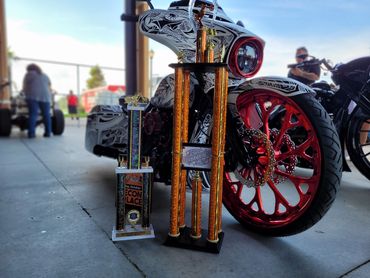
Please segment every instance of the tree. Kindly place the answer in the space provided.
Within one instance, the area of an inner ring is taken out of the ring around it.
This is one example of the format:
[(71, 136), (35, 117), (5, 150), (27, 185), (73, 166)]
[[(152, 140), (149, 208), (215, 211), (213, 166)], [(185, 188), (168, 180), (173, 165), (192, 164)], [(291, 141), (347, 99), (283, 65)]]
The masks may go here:
[(9, 60), (14, 59), (15, 58), (15, 54), (13, 50), (12, 51), (10, 47), (8, 47), (7, 50), (7, 55)]
[(97, 65), (90, 69), (90, 78), (86, 80), (86, 84), (88, 89), (90, 89), (106, 85), (106, 82), (103, 74), (101, 68)]

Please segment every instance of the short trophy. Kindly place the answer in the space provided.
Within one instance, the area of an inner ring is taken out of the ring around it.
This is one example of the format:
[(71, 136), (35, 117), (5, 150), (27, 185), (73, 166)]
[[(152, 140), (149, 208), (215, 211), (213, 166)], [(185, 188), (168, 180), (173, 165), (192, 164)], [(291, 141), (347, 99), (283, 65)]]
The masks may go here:
[(141, 96), (125, 97), (125, 103), (129, 115), (128, 136), (128, 152), (126, 156), (120, 156), (118, 159), (118, 167), (116, 167), (117, 182), (116, 197), (116, 224), (113, 228), (112, 235), (112, 241), (119, 241), (151, 238), (155, 237), (153, 228), (150, 222), (150, 216), (153, 168), (149, 166), (149, 157), (141, 157), (141, 143), (142, 115), (147, 105), (147, 100)]

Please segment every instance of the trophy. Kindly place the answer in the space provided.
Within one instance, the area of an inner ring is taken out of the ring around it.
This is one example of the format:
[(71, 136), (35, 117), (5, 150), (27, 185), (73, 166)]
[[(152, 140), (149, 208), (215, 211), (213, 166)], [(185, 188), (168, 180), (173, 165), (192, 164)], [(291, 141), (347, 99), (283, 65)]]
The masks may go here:
[(128, 137), (128, 152), (127, 156), (119, 156), (118, 161), (118, 166), (115, 171), (117, 176), (116, 201), (116, 224), (113, 228), (112, 235), (112, 241), (120, 241), (137, 239), (154, 238), (154, 231), (150, 221), (150, 217), (152, 182), (153, 169), (149, 165), (149, 157), (141, 157), (141, 141), (142, 119), (142, 114), (146, 107), (148, 101), (141, 96), (125, 97), (125, 103), (127, 103), (127, 110), (129, 114)]
[[(213, 38), (216, 34), (214, 30), (203, 25), (202, 19), (206, 12), (206, 8), (204, 4), (197, 14), (195, 20), (198, 26), (196, 44), (196, 63), (183, 63), (180, 58), (179, 63), (170, 65), (175, 71), (175, 88), (173, 130), (172, 173), (170, 220), (169, 232), (165, 244), (169, 246), (215, 253), (220, 252), (224, 234), (221, 227), (222, 217), (222, 194), (225, 139), (228, 81), (227, 65), (221, 62), (215, 63), (214, 50), (215, 46)], [(212, 138), (211, 145), (190, 143), (188, 141), (189, 96), (190, 92), (190, 72), (214, 74), (213, 122)], [(210, 178), (211, 183), (208, 213), (208, 230), (201, 229), (202, 183), (199, 171), (211, 171)], [(192, 177), (191, 226), (187, 227), (185, 222), (186, 186), (186, 177), (189, 170), (195, 171), (195, 175)], [(219, 54), (217, 58), (222, 58), (223, 53)], [(191, 15), (194, 1), (190, 7)], [(222, 52), (225, 47), (220, 47)]]

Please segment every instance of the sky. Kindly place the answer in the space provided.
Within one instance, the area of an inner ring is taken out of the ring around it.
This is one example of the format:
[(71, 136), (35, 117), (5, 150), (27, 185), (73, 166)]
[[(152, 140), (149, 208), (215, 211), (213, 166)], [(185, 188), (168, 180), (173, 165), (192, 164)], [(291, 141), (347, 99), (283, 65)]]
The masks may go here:
[[(223, 7), (228, 16), (235, 21), (242, 20), (247, 29), (259, 36), (266, 42), (263, 65), (258, 76), (274, 75), (279, 76), (287, 76), (287, 64), (294, 62), (295, 48), (305, 45), (311, 54), (319, 58), (328, 58), (334, 63), (347, 62), (360, 56), (370, 56), (370, 0), (258, 0), (218, 0), (219, 5)], [(124, 68), (124, 28), (119, 16), (124, 12), (124, 0), (103, 1), (99, 0), (5, 0), (7, 23), (7, 33), (8, 45), (17, 57), (94, 65), (98, 64), (103, 67)], [(52, 81), (53, 87), (59, 94), (66, 94), (69, 89), (77, 91), (77, 67), (38, 63), (49, 76)], [(153, 75), (163, 76), (173, 71), (167, 65), (176, 61), (176, 56), (165, 46), (150, 40), (150, 47), (155, 53), (153, 60)], [(30, 61), (19, 60), (12, 63), (12, 75), (18, 89), (20, 89), (26, 66)], [(125, 79), (123, 71), (102, 69), (108, 84), (125, 84)], [(88, 76), (88, 68), (81, 67), (80, 72), (80, 89), (84, 89)], [(172, 1), (152, 0), (153, 5), (157, 8), (166, 9)], [(322, 75), (322, 79), (329, 80), (329, 76)]]

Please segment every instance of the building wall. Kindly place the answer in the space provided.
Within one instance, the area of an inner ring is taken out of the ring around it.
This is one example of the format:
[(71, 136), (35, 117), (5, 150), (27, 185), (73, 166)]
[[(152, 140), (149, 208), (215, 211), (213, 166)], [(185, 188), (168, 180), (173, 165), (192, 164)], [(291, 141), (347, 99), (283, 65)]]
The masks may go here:
[(120, 96), (125, 95), (125, 86), (119, 85), (109, 85), (102, 87), (96, 88), (84, 91), (81, 95), (81, 103), (84, 108), (86, 112), (90, 112), (92, 108), (96, 105), (115, 105), (119, 104), (118, 101)]

